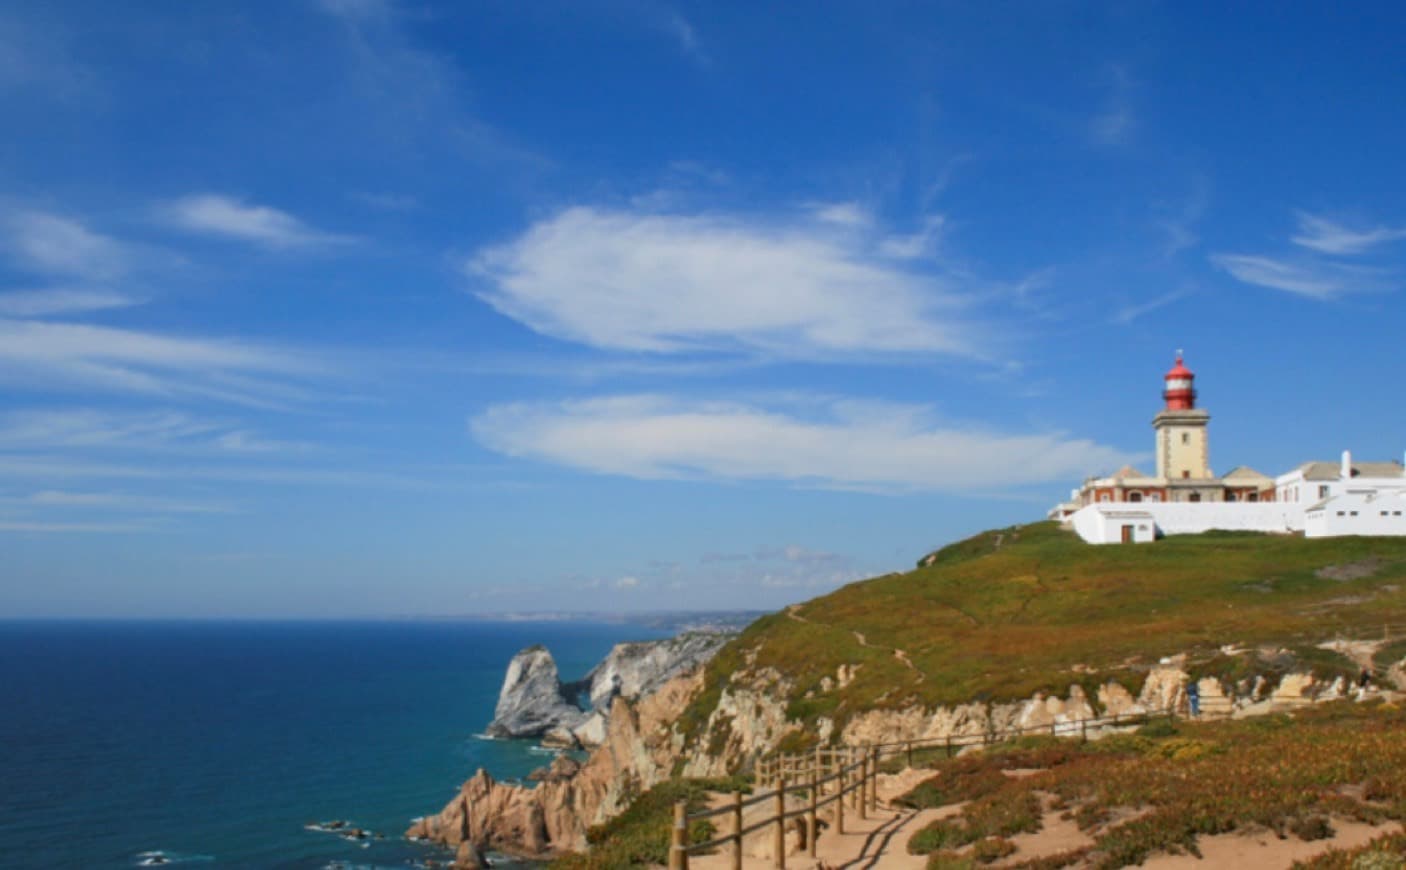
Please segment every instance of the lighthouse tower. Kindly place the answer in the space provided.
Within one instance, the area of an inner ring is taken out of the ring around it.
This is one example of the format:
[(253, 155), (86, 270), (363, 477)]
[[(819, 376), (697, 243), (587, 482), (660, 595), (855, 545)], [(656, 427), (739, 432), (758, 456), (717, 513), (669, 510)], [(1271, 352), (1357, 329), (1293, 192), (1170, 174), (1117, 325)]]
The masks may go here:
[[(1212, 493), (1195, 491), (1214, 478), (1210, 470), (1207, 427), (1210, 417), (1208, 412), (1196, 407), (1195, 374), (1184, 365), (1182, 353), (1178, 351), (1175, 366), (1165, 374), (1164, 408), (1153, 420), (1156, 437), (1157, 477), (1166, 478), (1170, 490), (1186, 488), (1185, 499), (1199, 501), (1204, 497), (1216, 498)], [(1184, 500), (1173, 493), (1172, 500)]]

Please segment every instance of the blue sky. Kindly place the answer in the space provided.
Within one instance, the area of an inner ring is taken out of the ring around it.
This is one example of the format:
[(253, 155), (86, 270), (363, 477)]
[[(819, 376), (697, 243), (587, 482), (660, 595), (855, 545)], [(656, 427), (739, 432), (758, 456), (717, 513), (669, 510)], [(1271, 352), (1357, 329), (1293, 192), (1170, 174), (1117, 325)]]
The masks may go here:
[(1183, 346), (1211, 413), (1212, 466), (1279, 473), (1305, 459), (1400, 458), (1406, 437), (1399, 392), (1406, 265), (1406, 91), (1400, 4), (918, 3), (821, 4), (295, 0), (247, 3), (7, 3), (0, 6), (0, 615), (23, 616), (358, 616), (544, 610), (772, 607), (910, 564), (930, 548), (984, 528), (1035, 519), (1086, 475), (1149, 459), (1161, 376)]

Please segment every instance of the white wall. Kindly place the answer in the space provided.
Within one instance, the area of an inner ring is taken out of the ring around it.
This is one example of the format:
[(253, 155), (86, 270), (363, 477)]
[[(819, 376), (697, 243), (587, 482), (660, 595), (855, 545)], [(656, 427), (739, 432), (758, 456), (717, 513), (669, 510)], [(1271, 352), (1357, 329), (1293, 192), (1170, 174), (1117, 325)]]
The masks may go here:
[(1176, 502), (1142, 502), (1133, 507), (1125, 503), (1095, 503), (1081, 509), (1070, 518), (1074, 529), (1086, 542), (1100, 544), (1121, 542), (1121, 525), (1132, 523), (1139, 526), (1138, 515), (1150, 516), (1155, 524), (1156, 532), (1163, 535), (1194, 534), (1212, 530), (1250, 531), (1284, 533), (1303, 529), (1303, 505), (1272, 502), (1206, 502), (1198, 503)]
[(1314, 512), (1306, 517), (1305, 537), (1326, 537), (1346, 535), (1377, 536), (1406, 536), (1406, 490), (1397, 489), (1377, 492), (1348, 492), (1331, 500), (1322, 510)]
[(1199, 503), (1171, 502), (1157, 504), (1145, 503), (1141, 505), (1152, 514), (1161, 533), (1165, 535), (1184, 534), (1195, 534), (1211, 530), (1252, 531), (1284, 533), (1303, 529), (1303, 504), (1268, 502), (1205, 502)]
[(1122, 542), (1122, 528), (1126, 525), (1133, 526), (1133, 543), (1147, 543), (1155, 540), (1156, 527), (1150, 512), (1142, 509), (1143, 505), (1131, 507), (1125, 503), (1099, 503), (1086, 506), (1073, 514), (1070, 521), (1078, 535), (1087, 542), (1097, 544), (1114, 544)]

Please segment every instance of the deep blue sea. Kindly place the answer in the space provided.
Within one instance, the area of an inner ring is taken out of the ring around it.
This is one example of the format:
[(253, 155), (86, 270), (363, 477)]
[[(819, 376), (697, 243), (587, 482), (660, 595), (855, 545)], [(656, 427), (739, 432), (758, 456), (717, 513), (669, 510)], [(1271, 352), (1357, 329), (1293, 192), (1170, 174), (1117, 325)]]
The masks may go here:
[[(499, 778), (522, 777), (551, 759), (531, 743), (476, 738), (491, 718), (507, 662), (521, 647), (542, 642), (551, 649), (566, 680), (581, 677), (618, 641), (662, 637), (658, 630), (629, 625), (576, 623), (388, 622), (0, 622), (0, 867), (139, 867), (147, 853), (163, 852), (173, 863), (272, 868), (405, 867), (443, 854), (400, 837), (413, 817), (438, 811), (480, 765)], [(305, 823), (341, 819), (386, 836), (363, 844), (303, 828)]]

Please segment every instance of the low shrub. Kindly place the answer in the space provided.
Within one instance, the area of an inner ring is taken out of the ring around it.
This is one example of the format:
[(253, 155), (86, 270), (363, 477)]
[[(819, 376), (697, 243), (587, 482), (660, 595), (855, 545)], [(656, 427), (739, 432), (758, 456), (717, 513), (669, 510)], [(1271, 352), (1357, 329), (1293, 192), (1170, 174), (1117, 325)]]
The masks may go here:
[(983, 864), (993, 863), (1014, 853), (1017, 849), (1016, 845), (1004, 837), (988, 837), (974, 843), (971, 852), (972, 858), (977, 862)]

